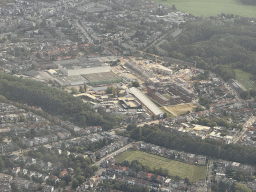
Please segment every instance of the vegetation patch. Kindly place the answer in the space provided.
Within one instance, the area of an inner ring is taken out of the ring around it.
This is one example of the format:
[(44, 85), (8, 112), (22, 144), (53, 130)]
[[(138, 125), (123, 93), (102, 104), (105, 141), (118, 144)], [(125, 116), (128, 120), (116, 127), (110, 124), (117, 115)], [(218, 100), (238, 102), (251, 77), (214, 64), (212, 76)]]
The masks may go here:
[(252, 89), (256, 89), (256, 85), (255, 85), (254, 81), (253, 81), (250, 79), (253, 75), (244, 71), (243, 71), (239, 69), (235, 69), (236, 77), (237, 81), (243, 85), (247, 91), (251, 90)]
[(256, 17), (256, 6), (248, 5), (244, 5), (238, 0), (229, 0), (225, 1), (221, 0), (165, 0), (167, 1), (160, 0), (156, 0), (154, 1), (158, 3), (167, 5), (171, 7), (171, 6), (175, 5), (176, 9), (185, 13), (188, 13), (199, 17), (203, 16), (204, 17), (215, 16), (222, 13), (228, 14), (232, 14), (247, 17)]
[(127, 151), (115, 157), (117, 163), (120, 163), (126, 160), (130, 162), (134, 160), (136, 160), (143, 165), (145, 165), (149, 166), (152, 170), (161, 168), (163, 169), (167, 169), (168, 171), (169, 176), (174, 177), (174, 176), (178, 176), (184, 179), (184, 178), (188, 178), (190, 181), (195, 182), (199, 180), (197, 179), (205, 179), (206, 175), (206, 166), (202, 166), (192, 165), (169, 159), (155, 155), (140, 151), (128, 150)]
[(196, 105), (192, 103), (186, 103), (184, 104), (180, 104), (176, 105), (166, 106), (165, 109), (168, 110), (168, 111), (176, 116), (177, 116), (188, 113), (188, 111), (193, 111), (196, 107)]
[(168, 94), (164, 94), (162, 95), (168, 99), (170, 99), (172, 97)]
[(165, 113), (166, 113), (167, 117), (174, 117), (175, 115), (171, 113), (163, 107), (159, 108)]

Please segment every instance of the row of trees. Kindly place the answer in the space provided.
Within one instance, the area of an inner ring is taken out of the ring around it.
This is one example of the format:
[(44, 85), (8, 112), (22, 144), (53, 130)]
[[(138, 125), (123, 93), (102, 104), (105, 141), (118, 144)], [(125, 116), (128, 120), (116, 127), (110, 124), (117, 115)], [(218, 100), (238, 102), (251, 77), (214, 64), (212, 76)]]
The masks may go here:
[(190, 136), (174, 132), (166, 132), (159, 129), (158, 125), (154, 126), (145, 125), (144, 127), (140, 128), (135, 125), (131, 125), (128, 127), (129, 134), (132, 139), (146, 141), (144, 142), (155, 144), (167, 148), (186, 152), (195, 154), (199, 154), (209, 156), (214, 158), (223, 159), (230, 161), (244, 163), (254, 165), (256, 165), (256, 149), (252, 147), (247, 146), (243, 146), (235, 144), (228, 144), (219, 142), (211, 139), (207, 139), (203, 140), (199, 138), (190, 137)]
[(25, 103), (31, 106), (37, 106), (43, 108), (41, 109), (52, 115), (58, 116), (77, 125), (82, 127), (90, 125), (97, 126), (102, 126), (106, 130), (112, 129), (115, 124), (115, 121), (113, 121), (113, 118), (103, 117), (96, 113), (92, 107), (88, 104), (83, 102), (78, 98), (76, 98), (69, 94), (65, 92), (47, 86), (42, 83), (34, 81), (19, 78), (9, 75), (1, 73), (0, 76), (0, 94), (6, 97), (7, 99), (18, 102)]
[[(151, 166), (141, 164), (141, 163), (136, 160), (134, 160), (130, 162), (126, 160), (120, 163), (121, 167), (122, 166), (128, 167), (133, 169), (134, 173), (132, 172), (133, 175), (130, 176), (136, 177), (135, 171), (137, 173), (141, 171), (145, 171), (151, 173), (153, 173), (157, 175), (165, 176), (165, 177), (169, 176), (169, 173), (167, 169), (162, 169), (161, 167), (158, 169), (156, 169), (156, 168), (152, 170), (150, 167)], [(155, 182), (157, 182), (156, 180)]]
[(94, 152), (103, 147), (110, 144), (111, 142), (112, 144), (112, 140), (111, 139), (107, 139), (105, 138), (103, 139), (98, 141), (86, 143), (86, 145), (72, 147), (70, 150), (72, 152), (74, 152), (82, 154), (86, 153), (88, 151)]
[(203, 117), (202, 116), (200, 117), (196, 120), (192, 120), (191, 123), (198, 124), (211, 127), (220, 126), (228, 128), (235, 128), (242, 129), (242, 125), (240, 123), (239, 125), (235, 123), (230, 123), (226, 120), (223, 118), (213, 117), (209, 118)]
[(129, 192), (148, 192), (150, 191), (149, 187), (140, 187), (129, 185), (128, 185), (124, 182), (118, 182), (114, 180), (104, 180), (102, 184), (100, 184), (98, 185), (104, 189), (115, 189), (120, 191)]

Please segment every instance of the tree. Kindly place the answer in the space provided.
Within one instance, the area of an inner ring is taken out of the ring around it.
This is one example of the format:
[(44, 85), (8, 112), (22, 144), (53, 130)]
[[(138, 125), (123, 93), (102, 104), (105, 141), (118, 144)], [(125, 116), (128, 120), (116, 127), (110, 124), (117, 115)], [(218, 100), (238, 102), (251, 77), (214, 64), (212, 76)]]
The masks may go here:
[(85, 93), (85, 89), (81, 86), (79, 88), (79, 92), (81, 93)]
[(240, 183), (236, 183), (234, 186), (234, 190), (232, 191), (237, 192), (251, 192), (251, 188), (250, 190), (246, 185)]
[(81, 176), (79, 176), (76, 178), (79, 183), (79, 185), (80, 185), (85, 182), (85, 177), (80, 175)]
[(41, 57), (39, 52), (37, 52), (36, 55), (36, 57), (40, 59), (40, 57)]
[(0, 102), (2, 103), (6, 103), (7, 101), (7, 99), (2, 95), (0, 95)]
[(36, 136), (36, 132), (34, 128), (31, 128), (30, 131), (32, 137), (35, 137)]
[(91, 167), (93, 171), (94, 172), (98, 171), (99, 168), (98, 167), (94, 165), (94, 166)]
[(16, 184), (15, 183), (11, 183), (11, 188), (13, 192), (19, 192), (19, 190)]
[(105, 92), (107, 93), (105, 94), (112, 94), (114, 89), (114, 87), (112, 86), (108, 86)]
[(113, 97), (116, 97), (116, 92), (114, 87), (112, 90), (112, 93)]
[(133, 130), (137, 128), (137, 125), (135, 124), (129, 124), (126, 129), (128, 131), (129, 131)]
[(119, 96), (119, 89), (117, 85), (116, 90), (116, 95)]
[(85, 82), (84, 84), (84, 89), (85, 93), (87, 89), (87, 86)]
[(82, 174), (82, 172), (80, 168), (81, 167), (77, 167), (75, 170), (75, 172), (74, 172), (76, 176), (78, 176)]
[(132, 87), (140, 87), (140, 85), (138, 81), (134, 81), (133, 83), (132, 81)]
[(190, 182), (188, 178), (185, 178), (184, 181), (187, 185), (190, 185)]
[(248, 91), (244, 91), (240, 93), (240, 97), (245, 100), (252, 98), (251, 97), (249, 92)]
[(3, 159), (0, 157), (0, 171), (1, 171), (5, 168)]
[(77, 179), (73, 179), (72, 182), (72, 189), (76, 189), (79, 185), (79, 183)]
[(62, 179), (59, 183), (59, 185), (62, 189), (63, 188), (66, 186), (66, 182), (63, 180)]
[(74, 87), (72, 87), (71, 90), (71, 94), (77, 94), (78, 92), (76, 88)]

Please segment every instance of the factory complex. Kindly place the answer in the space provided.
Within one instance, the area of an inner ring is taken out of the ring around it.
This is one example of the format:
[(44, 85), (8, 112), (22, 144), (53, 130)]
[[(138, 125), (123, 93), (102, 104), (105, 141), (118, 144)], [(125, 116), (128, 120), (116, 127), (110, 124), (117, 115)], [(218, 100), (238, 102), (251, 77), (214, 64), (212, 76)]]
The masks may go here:
[(109, 56), (105, 57), (87, 58), (83, 57), (74, 59), (52, 61), (52, 67), (39, 73), (29, 72), (30, 76), (36, 75), (37, 79), (39, 75), (54, 86), (60, 86), (65, 90), (77, 97), (81, 98), (85, 102), (89, 102), (96, 111), (103, 115), (107, 113), (113, 115), (122, 116), (125, 120), (127, 117), (129, 122), (134, 122), (147, 121), (153, 118), (164, 118), (167, 112), (172, 114), (172, 112), (168, 112), (169, 106), (185, 103), (191, 103), (196, 97), (189, 79), (197, 73), (190, 69), (184, 69), (174, 72), (175, 65), (168, 66), (167, 64), (155, 63), (150, 60), (139, 57), (121, 57)]

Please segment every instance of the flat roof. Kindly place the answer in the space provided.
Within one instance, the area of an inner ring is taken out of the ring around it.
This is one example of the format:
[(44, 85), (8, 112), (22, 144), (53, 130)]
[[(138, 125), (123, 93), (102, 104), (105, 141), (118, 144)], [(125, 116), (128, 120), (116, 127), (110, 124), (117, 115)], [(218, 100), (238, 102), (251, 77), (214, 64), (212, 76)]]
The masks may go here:
[(197, 131), (207, 131), (211, 128), (210, 127), (206, 126), (204, 126), (196, 124), (194, 128), (193, 129)]
[(153, 113), (157, 116), (162, 115), (163, 113), (151, 100), (144, 95), (141, 91), (134, 87), (133, 87), (129, 89), (132, 94), (139, 100)]
[(24, 75), (34, 77), (39, 75), (39, 72), (35, 70), (31, 70), (23, 72), (22, 71), (22, 75)]
[(69, 70), (77, 69), (88, 68), (93, 68), (103, 66), (107, 64), (101, 63), (98, 59), (82, 58), (75, 58), (77, 59), (66, 60), (54, 61), (53, 63), (57, 65), (59, 65)]
[(65, 76), (61, 76), (63, 77), (57, 77), (54, 79), (60, 82), (65, 86), (67, 85), (71, 85), (75, 83), (82, 82), (80, 83), (85, 82), (87, 83), (87, 80), (81, 76), (69, 76), (71, 77)]
[(88, 81), (93, 83), (94, 82), (112, 81), (113, 81), (117, 79), (121, 79), (121, 77), (120, 77), (116, 74), (114, 72), (110, 71), (111, 72), (95, 73), (83, 75), (84, 78), (88, 80)]

